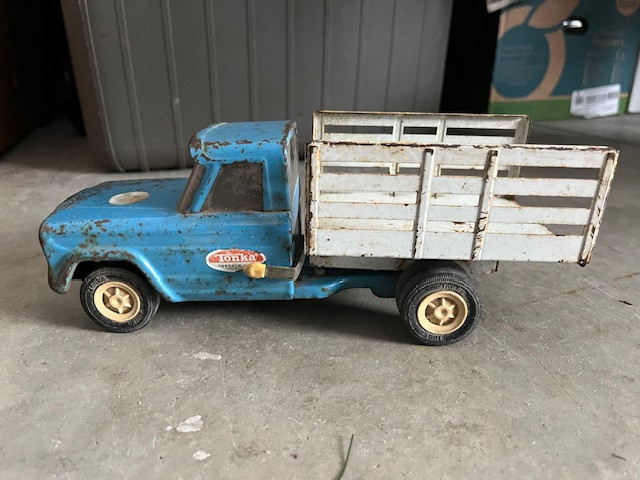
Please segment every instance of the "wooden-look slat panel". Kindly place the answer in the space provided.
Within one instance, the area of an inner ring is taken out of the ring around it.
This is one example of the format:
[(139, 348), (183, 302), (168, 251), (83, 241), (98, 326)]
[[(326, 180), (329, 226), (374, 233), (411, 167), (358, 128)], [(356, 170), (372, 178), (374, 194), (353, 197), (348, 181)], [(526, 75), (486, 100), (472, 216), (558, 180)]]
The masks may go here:
[(506, 116), (487, 117), (483, 116), (447, 116), (446, 128), (467, 128), (482, 129), (486, 128), (493, 129), (517, 129), (520, 124), (527, 119), (522, 117)]
[(443, 233), (425, 232), (424, 237), (424, 245), (422, 255), (416, 258), (431, 259), (447, 259), (466, 260), (471, 258), (474, 240), (474, 233)]
[(513, 223), (500, 223), (490, 222), (487, 227), (487, 234), (493, 233), (498, 234), (512, 234), (535, 235), (553, 235), (555, 234), (541, 224)]
[(599, 169), (604, 165), (608, 149), (579, 146), (564, 147), (531, 145), (533, 146), (521, 146), (506, 148), (500, 150), (500, 165), (506, 166), (557, 167), (576, 168), (594, 168)]
[(599, 184), (598, 180), (569, 179), (551, 179), (515, 178), (497, 178), (495, 182), (494, 193), (496, 195), (550, 196), (553, 197), (592, 197), (596, 194)]
[(348, 193), (321, 193), (319, 197), (319, 202), (352, 203), (364, 203), (369, 204), (373, 203), (388, 204), (405, 204), (407, 205), (416, 204), (417, 192), (411, 192), (389, 193), (383, 192), (352, 192)]
[(431, 186), (431, 194), (438, 194), (442, 193), (446, 194), (471, 194), (478, 195), (482, 188), (482, 179), (478, 177), (434, 177)]
[(478, 166), (483, 168), (486, 163), (489, 149), (487, 148), (477, 148), (454, 146), (439, 146), (434, 152), (434, 157), (436, 165), (446, 168), (447, 165), (458, 166), (463, 166), (467, 165), (474, 166)]
[(536, 207), (521, 207), (517, 208), (507, 207), (494, 207), (491, 213), (490, 222), (506, 223), (535, 223), (546, 224), (569, 225), (583, 225), (588, 223), (590, 210), (585, 208)]
[(407, 205), (401, 204), (390, 204), (342, 203), (320, 203), (317, 215), (321, 218), (352, 218), (375, 219), (386, 219), (413, 220), (416, 216), (416, 204)]
[(464, 222), (442, 221), (427, 221), (426, 228), (427, 232), (444, 233), (473, 233), (475, 230), (475, 222)]
[(507, 144), (512, 141), (512, 137), (508, 136), (492, 136), (456, 135), (445, 135), (444, 140), (443, 138), (444, 143), (457, 145), (462, 144), (491, 145), (498, 145)]
[[(575, 235), (567, 236), (487, 233), (484, 242), (481, 260), (541, 261), (566, 262), (576, 262), (580, 254), (583, 237)], [(422, 258), (429, 259), (455, 259), (462, 260), (471, 258), (474, 234), (470, 233), (457, 233), (427, 232), (425, 236), (425, 248)]]
[(407, 133), (403, 133), (403, 140), (408, 143), (411, 142), (411, 143), (432, 144), (438, 143), (438, 136), (434, 134), (423, 134)]
[(414, 228), (414, 220), (382, 219), (378, 219), (362, 218), (358, 219), (340, 218), (320, 218), (318, 221), (318, 229), (366, 230), (378, 232), (383, 231), (408, 231), (413, 232)]
[[(538, 224), (514, 223), (494, 223), (490, 222), (487, 226), (487, 233), (506, 234), (541, 235), (553, 235), (552, 232), (542, 225)], [(427, 223), (427, 230), (431, 232), (456, 233), (474, 233), (476, 228), (476, 222), (462, 222), (440, 221), (431, 221)]]
[(356, 140), (363, 143), (369, 143), (374, 144), (380, 142), (388, 143), (394, 140), (392, 134), (385, 134), (353, 133), (345, 133), (337, 132), (335, 133), (325, 133), (324, 136), (325, 140), (333, 142), (352, 142)]
[(484, 245), (482, 260), (540, 261), (553, 262), (577, 262), (580, 255), (584, 236), (573, 235), (565, 236), (520, 235), (514, 234), (487, 234)]
[(418, 127), (437, 128), (442, 120), (443, 116), (438, 115), (431, 117), (416, 117), (406, 116), (402, 118), (402, 127)]
[(599, 169), (604, 165), (607, 155), (611, 150), (604, 147), (568, 146), (513, 145), (507, 146), (499, 145), (492, 147), (482, 142), (482, 146), (462, 145), (434, 145), (436, 160), (439, 165), (480, 166), (485, 165), (487, 152), (492, 148), (499, 150), (499, 168), (513, 166), (546, 167), (585, 168)]
[(413, 231), (384, 231), (386, 232), (359, 230), (334, 230), (318, 229), (316, 233), (317, 237), (317, 251), (311, 250), (312, 255), (319, 254), (323, 256), (337, 256), (397, 258), (411, 258), (413, 254)]
[(449, 194), (438, 193), (438, 194), (433, 195), (429, 203), (433, 206), (439, 205), (452, 206), (473, 206), (477, 207), (479, 202), (479, 195), (471, 195)]
[[(530, 223), (566, 225), (584, 225), (588, 223), (590, 214), (590, 209), (580, 208), (538, 207), (509, 207), (493, 206), (489, 219), (490, 223)], [(450, 206), (433, 205), (429, 212), (429, 220), (434, 221), (473, 222), (477, 219), (478, 207)]]
[(343, 168), (351, 168), (355, 169), (362, 168), (383, 168), (388, 171), (389, 167), (394, 163), (389, 161), (383, 162), (378, 161), (374, 162), (370, 161), (367, 158), (366, 161), (322, 161), (323, 173), (328, 168), (338, 167)]
[(419, 183), (419, 177), (416, 175), (388, 175), (357, 173), (323, 173), (319, 179), (319, 186), (320, 192), (344, 192), (357, 191), (361, 192), (365, 191), (386, 192), (414, 192), (418, 189)]
[(475, 222), (478, 214), (478, 206), (458, 206), (440, 205), (432, 204), (430, 208), (428, 217), (429, 221), (442, 222)]
[[(360, 145), (344, 144), (332, 144), (320, 142), (313, 142), (310, 146), (319, 148), (321, 152), (320, 159), (322, 164), (333, 162), (341, 162), (390, 163), (394, 163), (421, 164), (424, 155), (425, 148), (421, 146), (403, 145), (388, 145), (364, 144)], [(353, 134), (343, 134), (349, 137), (353, 138)], [(357, 140), (366, 141), (359, 136)]]

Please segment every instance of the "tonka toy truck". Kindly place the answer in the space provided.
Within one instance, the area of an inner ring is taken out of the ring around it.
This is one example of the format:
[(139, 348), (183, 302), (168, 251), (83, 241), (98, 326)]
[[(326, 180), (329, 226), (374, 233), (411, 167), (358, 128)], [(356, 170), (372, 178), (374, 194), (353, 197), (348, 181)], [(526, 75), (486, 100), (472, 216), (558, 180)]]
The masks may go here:
[(530, 122), (525, 116), (342, 112), (317, 112), (314, 117), (314, 141), (308, 146), (306, 195), (301, 195), (295, 122), (226, 123), (209, 126), (194, 135), (189, 146), (194, 165), (190, 178), (109, 182), (79, 192), (62, 203), (41, 225), (40, 240), (49, 265), (49, 284), (55, 292), (66, 293), (72, 279), (82, 279), (81, 302), (88, 315), (101, 326), (117, 333), (141, 329), (156, 312), (161, 297), (170, 302), (230, 300), (260, 300), (322, 298), (348, 288), (370, 288), (376, 296), (395, 297), (402, 318), (412, 336), (425, 345), (444, 345), (469, 335), (480, 316), (480, 299), (467, 271), (477, 265), (494, 265), (498, 261), (574, 262), (584, 266), (591, 257), (617, 159), (617, 151), (604, 147), (525, 145)]

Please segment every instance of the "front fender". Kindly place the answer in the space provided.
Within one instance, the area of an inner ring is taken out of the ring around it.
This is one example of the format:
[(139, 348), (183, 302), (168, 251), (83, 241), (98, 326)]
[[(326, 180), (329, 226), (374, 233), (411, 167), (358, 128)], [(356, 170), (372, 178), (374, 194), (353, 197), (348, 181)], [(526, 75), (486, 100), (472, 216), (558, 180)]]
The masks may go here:
[(75, 272), (79, 264), (86, 262), (91, 262), (107, 264), (110, 262), (125, 262), (135, 267), (159, 294), (167, 301), (177, 301), (177, 296), (173, 290), (169, 288), (167, 284), (155, 269), (151, 265), (146, 258), (142, 255), (125, 251), (109, 250), (111, 251), (95, 252), (91, 255), (82, 254), (81, 252), (74, 252), (61, 259), (61, 261), (53, 263), (49, 262), (48, 275), (48, 280), (50, 288), (56, 292), (62, 294), (68, 291)]

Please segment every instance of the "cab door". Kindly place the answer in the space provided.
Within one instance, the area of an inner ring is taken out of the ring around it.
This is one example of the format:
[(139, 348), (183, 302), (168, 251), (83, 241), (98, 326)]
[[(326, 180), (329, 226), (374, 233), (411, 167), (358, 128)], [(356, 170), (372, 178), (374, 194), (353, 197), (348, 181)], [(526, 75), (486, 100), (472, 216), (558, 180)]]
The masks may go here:
[(290, 266), (292, 243), (292, 223), (289, 211), (264, 211), (263, 172), (263, 162), (239, 161), (220, 165), (207, 195), (198, 212), (189, 214), (185, 219), (192, 225), (191, 232), (198, 231), (195, 248), (189, 248), (189, 254), (193, 257), (189, 262), (194, 268), (194, 277), (190, 283), (197, 300), (243, 300), (288, 299), (293, 297), (293, 281), (278, 279), (252, 279), (246, 276), (242, 270), (249, 263), (259, 262), (280, 266)]

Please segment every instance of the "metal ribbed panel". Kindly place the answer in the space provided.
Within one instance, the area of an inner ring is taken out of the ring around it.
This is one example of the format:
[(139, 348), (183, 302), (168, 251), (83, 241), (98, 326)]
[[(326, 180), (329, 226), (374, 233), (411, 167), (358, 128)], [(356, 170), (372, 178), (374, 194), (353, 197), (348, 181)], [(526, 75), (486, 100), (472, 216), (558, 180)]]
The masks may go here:
[(301, 142), (310, 141), (312, 112), (321, 109), (397, 110), (436, 111), (439, 102), (451, 5), (449, 1), (417, 0), (204, 0), (185, 3), (174, 0), (119, 0), (92, 2), (85, 0), (62, 0), (76, 70), (85, 73), (78, 78), (93, 78), (93, 88), (80, 88), (91, 144), (106, 157), (112, 167), (128, 170), (182, 167), (191, 165), (185, 150), (189, 135), (210, 122), (291, 119), (298, 121)]

